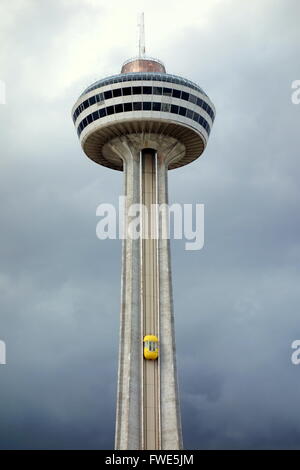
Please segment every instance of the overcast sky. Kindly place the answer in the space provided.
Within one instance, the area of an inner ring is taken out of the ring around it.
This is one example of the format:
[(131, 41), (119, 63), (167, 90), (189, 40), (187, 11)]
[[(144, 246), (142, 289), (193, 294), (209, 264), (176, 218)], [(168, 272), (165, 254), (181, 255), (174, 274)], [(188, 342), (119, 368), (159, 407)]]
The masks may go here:
[(121, 260), (121, 241), (101, 241), (96, 238), (96, 208), (100, 202), (115, 203), (123, 188), (121, 173), (96, 165), (82, 153), (71, 117), (71, 108), (84, 88), (97, 79), (119, 72), (123, 61), (137, 53), (137, 15), (142, 8), (145, 13), (147, 53), (164, 61), (168, 72), (181, 75), (201, 85), (216, 106), (217, 116), (205, 154), (192, 164), (169, 173), (170, 202), (205, 204), (205, 245), (201, 251), (185, 251), (183, 241), (172, 241), (172, 260), (177, 351), (184, 444), (186, 449), (300, 448), (300, 367), (291, 363), (291, 342), (300, 338), (299, 306), (300, 300), (299, 184), (300, 178), (299, 141), (300, 105), (291, 104), (292, 82), (299, 78), (300, 4), (298, 0), (123, 1), (84, 0), (0, 0), (0, 79), (6, 83), (6, 104), (0, 104), (1, 147), (0, 170), (1, 241), (0, 248), (0, 339), (7, 343), (7, 365), (0, 365), (0, 448), (7, 449), (109, 449), (113, 449), (118, 349)]

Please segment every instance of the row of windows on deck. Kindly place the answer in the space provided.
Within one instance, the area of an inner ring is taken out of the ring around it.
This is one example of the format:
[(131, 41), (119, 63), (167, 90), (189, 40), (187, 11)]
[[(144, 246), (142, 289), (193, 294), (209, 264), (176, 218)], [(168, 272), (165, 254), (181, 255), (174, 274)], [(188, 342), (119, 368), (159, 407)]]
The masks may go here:
[(212, 109), (205, 101), (198, 97), (190, 93), (185, 92), (181, 90), (163, 87), (147, 86), (135, 86), (133, 87), (128, 87), (120, 88), (112, 90), (108, 90), (102, 93), (99, 93), (82, 102), (75, 110), (73, 114), (73, 120), (75, 124), (75, 122), (80, 113), (89, 107), (97, 103), (104, 103), (104, 101), (109, 99), (123, 96), (138, 95), (159, 95), (168, 96), (181, 99), (192, 102), (206, 111), (209, 115), (213, 122), (215, 117), (214, 113)]
[(109, 115), (120, 113), (135, 111), (149, 111), (168, 112), (186, 117), (202, 125), (209, 135), (211, 129), (209, 124), (201, 115), (186, 108), (180, 106), (157, 102), (134, 102), (132, 103), (127, 103), (110, 106), (106, 108), (102, 108), (90, 114), (85, 118), (81, 121), (77, 128), (77, 132), (79, 137), (85, 127), (95, 121)]

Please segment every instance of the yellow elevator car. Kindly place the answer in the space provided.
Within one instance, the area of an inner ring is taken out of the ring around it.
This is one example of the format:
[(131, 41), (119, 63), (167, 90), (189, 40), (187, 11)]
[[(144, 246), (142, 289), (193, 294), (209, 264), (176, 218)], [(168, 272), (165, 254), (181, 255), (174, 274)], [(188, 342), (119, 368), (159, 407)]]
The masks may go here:
[(159, 351), (158, 346), (158, 338), (154, 335), (147, 335), (145, 336), (144, 337), (144, 355), (145, 359), (147, 359), (154, 360), (158, 358)]

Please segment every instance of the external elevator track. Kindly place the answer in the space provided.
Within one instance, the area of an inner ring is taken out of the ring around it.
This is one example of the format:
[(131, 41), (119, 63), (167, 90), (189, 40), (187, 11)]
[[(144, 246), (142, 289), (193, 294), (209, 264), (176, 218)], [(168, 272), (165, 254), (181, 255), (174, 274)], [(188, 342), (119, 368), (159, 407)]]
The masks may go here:
[[(156, 335), (160, 340), (159, 331), (159, 268), (158, 259), (159, 255), (158, 248), (158, 217), (157, 156), (156, 151), (149, 149), (144, 149), (141, 153), (140, 158), (141, 180), (141, 202), (143, 206), (141, 221), (141, 230), (142, 234), (141, 241), (141, 308), (142, 312), (141, 319), (142, 339), (147, 335)], [(142, 364), (142, 379), (143, 383), (142, 392), (142, 441), (143, 449), (151, 449), (149, 450), (161, 449), (160, 414), (160, 358), (154, 360), (147, 360), (143, 357)]]

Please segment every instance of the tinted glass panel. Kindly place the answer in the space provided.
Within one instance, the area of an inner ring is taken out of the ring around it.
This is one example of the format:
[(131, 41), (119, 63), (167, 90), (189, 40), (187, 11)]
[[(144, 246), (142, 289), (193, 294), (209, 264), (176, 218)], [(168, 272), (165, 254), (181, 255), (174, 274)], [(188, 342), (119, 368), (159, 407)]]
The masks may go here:
[(132, 103), (124, 103), (124, 109), (125, 113), (127, 111), (132, 111)]
[(133, 94), (141, 94), (142, 92), (142, 88), (140, 87), (133, 87)]
[(172, 96), (176, 98), (180, 98), (181, 94), (181, 91), (179, 90), (173, 89), (172, 92)]
[(121, 96), (121, 89), (116, 89), (111, 93), (113, 93), (113, 97), (117, 97)]
[(133, 105), (133, 110), (141, 110), (142, 108), (142, 103), (140, 102), (134, 102)]
[(172, 89), (170, 88), (163, 88), (163, 95), (170, 96), (172, 96)]
[(166, 103), (162, 103), (161, 107), (161, 111), (168, 112), (170, 112), (171, 106), (171, 104)]
[(148, 86), (149, 87), (143, 87), (143, 94), (152, 94), (152, 87)]
[(153, 87), (153, 94), (160, 95), (162, 95), (162, 87)]
[(188, 109), (187, 112), (186, 116), (191, 119), (192, 119), (193, 115), (193, 111), (192, 111)]
[(181, 98), (187, 101), (189, 100), (189, 93), (187, 93), (183, 91), (182, 92)]
[(179, 110), (179, 114), (183, 116), (187, 115), (186, 114), (186, 108), (180, 107)]
[(155, 102), (153, 103), (152, 104), (152, 109), (155, 111), (160, 111), (161, 109), (161, 103)]
[(143, 102), (143, 110), (151, 110), (151, 102)]
[(131, 95), (131, 87), (127, 87), (123, 88), (123, 96), (126, 96)]
[(180, 108), (176, 105), (171, 105), (171, 113), (178, 114), (178, 108)]
[(123, 112), (123, 105), (121, 104), (117, 104), (119, 105), (115, 105), (115, 112), (118, 113)]
[(96, 101), (99, 103), (103, 101), (104, 101), (104, 97), (103, 93), (98, 93), (100, 94), (96, 95)]
[(112, 91), (109, 90), (104, 92), (104, 97), (105, 99), (109, 99), (112, 98)]

